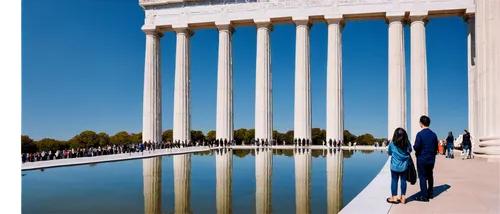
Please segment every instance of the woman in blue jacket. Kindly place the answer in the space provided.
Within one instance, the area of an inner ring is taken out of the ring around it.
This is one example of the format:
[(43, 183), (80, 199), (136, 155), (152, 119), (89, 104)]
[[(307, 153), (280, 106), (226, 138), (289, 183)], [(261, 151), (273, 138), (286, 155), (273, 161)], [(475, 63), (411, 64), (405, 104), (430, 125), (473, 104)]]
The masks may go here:
[[(386, 201), (389, 203), (397, 204), (401, 202), (401, 203), (405, 204), (406, 202), (405, 193), (406, 195), (406, 186), (407, 170), (410, 157), (410, 154), (412, 151), (411, 145), (408, 139), (408, 136), (406, 132), (403, 128), (397, 128), (394, 132), (393, 138), (388, 147), (388, 153), (391, 157), (390, 170), (391, 168), (391, 189), (392, 197), (387, 198)], [(398, 199), (397, 194), (397, 188), (398, 180), (401, 180), (401, 200)]]

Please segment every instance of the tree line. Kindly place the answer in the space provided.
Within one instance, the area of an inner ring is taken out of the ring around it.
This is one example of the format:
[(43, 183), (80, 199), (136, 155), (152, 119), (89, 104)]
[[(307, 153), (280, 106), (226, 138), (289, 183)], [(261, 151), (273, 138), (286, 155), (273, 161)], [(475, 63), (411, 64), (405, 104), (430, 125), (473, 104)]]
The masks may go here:
[[(137, 143), (142, 142), (142, 133), (129, 133), (125, 131), (119, 132), (112, 136), (110, 136), (106, 133), (102, 132), (98, 133), (88, 130), (86, 130), (68, 140), (58, 140), (51, 138), (46, 138), (36, 141), (25, 135), (21, 135), (22, 153), (31, 153), (41, 151), (52, 151), (77, 148), (94, 147), (113, 145), (122, 145), (132, 143)], [(344, 141), (346, 145), (349, 142), (357, 142), (357, 145), (371, 145), (375, 142), (381, 142), (388, 140), (384, 138), (376, 138), (372, 135), (368, 133), (363, 134), (358, 136), (351, 134), (348, 130), (344, 130)], [(236, 140), (236, 144), (242, 144), (243, 140), (247, 145), (250, 141), (250, 140), (255, 138), (255, 129), (248, 129), (242, 128), (234, 131), (234, 139)], [(216, 139), (216, 130), (209, 131), (206, 135), (201, 130), (191, 130), (191, 139), (193, 142), (212, 141)], [(285, 141), (287, 145), (293, 144), (293, 130), (282, 133), (275, 130), (273, 132), (273, 138), (277, 140), (280, 145)], [(323, 141), (326, 141), (326, 130), (318, 128), (312, 128), (312, 141), (314, 145), (322, 145)], [(173, 129), (163, 131), (162, 136), (162, 140), (166, 142), (172, 141), (173, 135)]]

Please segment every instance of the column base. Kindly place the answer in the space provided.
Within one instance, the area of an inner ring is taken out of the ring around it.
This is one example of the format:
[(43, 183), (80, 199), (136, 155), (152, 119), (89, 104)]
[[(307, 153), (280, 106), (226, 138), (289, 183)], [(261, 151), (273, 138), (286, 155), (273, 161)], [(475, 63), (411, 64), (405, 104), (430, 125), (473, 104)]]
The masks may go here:
[(489, 162), (500, 162), (500, 137), (484, 137), (486, 138), (481, 138), (480, 141), (473, 150), (474, 156), (481, 160), (483, 160)]
[(500, 163), (500, 155), (482, 155), (474, 154), (474, 159), (479, 161), (488, 162)]

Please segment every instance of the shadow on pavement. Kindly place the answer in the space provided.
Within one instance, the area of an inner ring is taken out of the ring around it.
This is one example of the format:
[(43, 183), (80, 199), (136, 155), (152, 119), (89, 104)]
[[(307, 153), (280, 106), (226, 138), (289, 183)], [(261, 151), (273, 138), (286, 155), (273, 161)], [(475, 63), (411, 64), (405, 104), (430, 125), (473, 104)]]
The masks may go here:
[[(442, 184), (444, 185), (436, 186), (433, 188), (434, 192), (434, 198), (438, 197), (439, 195), (451, 188), (451, 186), (447, 184)], [(415, 201), (414, 199), (419, 196), (420, 192), (418, 192), (407, 198), (407, 203), (414, 201)]]

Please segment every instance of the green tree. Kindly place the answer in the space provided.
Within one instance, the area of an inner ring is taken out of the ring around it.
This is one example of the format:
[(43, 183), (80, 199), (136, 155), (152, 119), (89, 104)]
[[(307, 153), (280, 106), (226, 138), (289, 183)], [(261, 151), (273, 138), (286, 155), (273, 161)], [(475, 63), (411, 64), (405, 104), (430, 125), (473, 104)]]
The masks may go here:
[(166, 142), (170, 141), (171, 143), (173, 140), (173, 130), (171, 129), (167, 129), (169, 130), (165, 130), (162, 134), (162, 140)]
[(191, 141), (194, 142), (198, 142), (196, 141), (202, 142), (205, 137), (202, 131), (198, 130), (191, 130)]
[(22, 135), (21, 138), (21, 147), (22, 153), (33, 153), (37, 151), (38, 149), (37, 145), (34, 140), (30, 138), (30, 137), (26, 135)]
[(239, 129), (234, 131), (234, 139), (235, 139), (237, 144), (241, 144), (244, 139), (248, 144), (248, 141), (246, 141), (247, 131), (245, 128), (241, 128)]
[(253, 139), (255, 139), (255, 129), (248, 129), (246, 132), (245, 139), (245, 143), (247, 144)]
[(375, 141), (374, 137), (373, 136), (373, 135), (366, 133), (357, 137), (356, 138), (357, 145), (373, 145), (373, 144)]
[(214, 141), (216, 137), (216, 131), (214, 130), (212, 130), (208, 132), (205, 138), (205, 140), (210, 141)]
[(138, 133), (134, 133), (136, 134), (132, 133), (130, 136), (130, 142), (133, 143), (138, 143), (142, 142), (142, 132)]
[(99, 145), (100, 141), (100, 136), (96, 133), (93, 131), (87, 130), (85, 131), (84, 131), (74, 137), (69, 141), (71, 146), (72, 145), (78, 147), (95, 147)]
[(323, 144), (323, 140), (325, 140), (326, 136), (326, 131), (319, 128), (313, 128), (311, 131), (311, 136), (313, 145), (321, 145)]
[(284, 140), (285, 140), (287, 145), (293, 145), (294, 141), (294, 132), (293, 130), (289, 130), (289, 132), (288, 130), (284, 136)]
[(344, 130), (343, 134), (344, 136), (344, 145), (346, 145), (350, 142), (354, 143), (355, 140), (356, 142), (356, 136), (352, 134), (347, 130)]
[(50, 138), (45, 138), (37, 142), (39, 150), (42, 151), (54, 151), (58, 150), (65, 149), (66, 146), (61, 143), (63, 142)]
[(105, 146), (110, 144), (110, 138), (108, 134), (103, 132), (102, 132), (98, 134), (99, 136), (99, 146)]
[(110, 137), (110, 143), (116, 145), (122, 145), (130, 143), (130, 135), (125, 131), (121, 131)]

